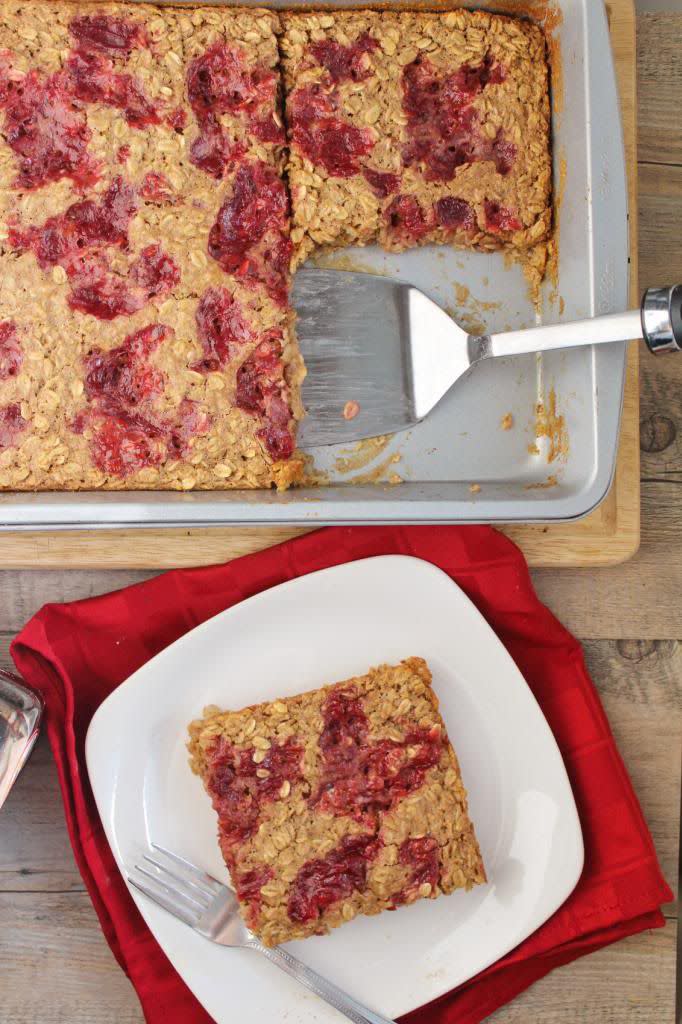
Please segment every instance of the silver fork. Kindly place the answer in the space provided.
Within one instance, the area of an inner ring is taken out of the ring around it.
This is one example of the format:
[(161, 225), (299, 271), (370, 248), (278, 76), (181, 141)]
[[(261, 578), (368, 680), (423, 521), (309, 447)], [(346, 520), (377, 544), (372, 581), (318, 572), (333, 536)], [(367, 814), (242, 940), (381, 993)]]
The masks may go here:
[(144, 853), (142, 861), (126, 872), (128, 881), (139, 891), (206, 938), (220, 945), (252, 949), (266, 956), (269, 960), (323, 999), (356, 1024), (394, 1024), (386, 1018), (368, 1009), (347, 994), (303, 964), (281, 947), (265, 947), (247, 928), (240, 915), (237, 898), (231, 890), (188, 860), (152, 842), (153, 853)]

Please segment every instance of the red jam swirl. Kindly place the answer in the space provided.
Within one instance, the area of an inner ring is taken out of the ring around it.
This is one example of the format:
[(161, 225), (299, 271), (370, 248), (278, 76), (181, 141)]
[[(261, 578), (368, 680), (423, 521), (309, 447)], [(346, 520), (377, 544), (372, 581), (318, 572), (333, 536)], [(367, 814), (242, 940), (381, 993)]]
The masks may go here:
[(145, 248), (131, 265), (126, 277), (112, 272), (107, 249), (118, 248), (127, 251), (129, 225), (138, 208), (137, 192), (118, 175), (98, 200), (88, 199), (73, 204), (62, 214), (51, 217), (41, 226), (32, 226), (23, 229), (12, 227), (9, 234), (10, 244), (19, 251), (32, 250), (42, 270), (59, 265), (65, 270), (70, 287), (69, 304), (71, 308), (108, 321), (122, 315), (131, 315), (149, 302), (170, 292), (179, 282), (180, 272), (176, 262), (158, 246), (152, 245)]
[(203, 357), (191, 366), (193, 370), (204, 373), (217, 371), (225, 366), (241, 347), (253, 340), (253, 331), (245, 319), (240, 305), (227, 289), (211, 287), (205, 292), (198, 305), (195, 316), (199, 338), (204, 351)]
[(343, 119), (339, 114), (339, 100), (336, 90), (325, 88), (322, 83), (297, 88), (291, 95), (288, 108), (291, 122), (292, 140), (301, 152), (313, 163), (323, 167), (332, 176), (346, 178), (360, 172), (362, 158), (371, 152), (375, 139), (373, 132), (367, 128), (360, 128)]
[(73, 424), (74, 432), (80, 433), (89, 428), (91, 453), (95, 466), (106, 474), (124, 478), (145, 468), (161, 466), (167, 459), (185, 457), (189, 452), (191, 439), (206, 433), (210, 426), (209, 417), (194, 400), (185, 398), (171, 414), (159, 414), (154, 401), (163, 395), (166, 381), (165, 375), (148, 361), (162, 343), (174, 335), (170, 327), (154, 323), (128, 336), (121, 345), (107, 351), (94, 349), (85, 360), (85, 394), (88, 404)]
[(289, 391), (284, 372), (281, 341), (276, 331), (271, 331), (269, 337), (265, 337), (237, 372), (237, 382), (235, 404), (244, 411), (257, 415), (263, 420), (263, 427), (257, 432), (273, 460), (285, 460), (291, 457), (296, 447), (292, 429), (293, 418), (289, 398)]
[(249, 68), (244, 55), (240, 50), (223, 42), (216, 42), (190, 64), (187, 73), (187, 91), (191, 107), (201, 130), (190, 147), (190, 161), (215, 178), (221, 179), (245, 153), (244, 146), (229, 137), (219, 121), (220, 115), (228, 114), (238, 117), (254, 135), (262, 141), (283, 144), (285, 140), (282, 126), (278, 124), (275, 115), (278, 98), (278, 79), (275, 72), (265, 67)]
[(27, 421), (22, 417), (20, 405), (17, 403), (12, 403), (0, 408), (0, 451), (16, 446), (22, 433), (27, 426)]
[(410, 869), (410, 877), (404, 888), (392, 897), (393, 907), (397, 907), (405, 903), (413, 901), (417, 896), (422, 885), (429, 884), (433, 894), (440, 879), (440, 851), (438, 843), (434, 837), (430, 836), (407, 839), (400, 846), (398, 857), (399, 863)]
[(294, 785), (302, 776), (303, 749), (292, 737), (281, 744), (271, 745), (261, 763), (254, 762), (252, 749), (238, 750), (221, 736), (208, 754), (208, 790), (219, 819), (221, 846), (224, 852), (243, 842), (256, 832), (263, 806), (276, 799), (284, 781)]
[(493, 160), (499, 174), (507, 174), (511, 168), (517, 149), (505, 139), (501, 130), (493, 141), (479, 131), (479, 113), (471, 103), (487, 86), (499, 84), (505, 80), (506, 70), (488, 55), (480, 65), (464, 65), (455, 72), (440, 76), (428, 58), (421, 56), (404, 68), (402, 77), (403, 106), (408, 122), (408, 141), (403, 151), (404, 166), (420, 165), (427, 180), (450, 181), (459, 167), (478, 161)]
[(311, 860), (305, 863), (298, 872), (290, 888), (288, 903), (288, 914), (291, 920), (302, 923), (317, 920), (329, 906), (350, 896), (355, 892), (364, 892), (367, 885), (368, 866), (377, 854), (380, 844), (374, 834), (361, 834), (343, 837), (338, 847), (324, 857)]
[(371, 63), (369, 55), (379, 47), (378, 41), (367, 33), (363, 33), (352, 43), (346, 46), (330, 39), (325, 39), (311, 44), (309, 50), (316, 62), (326, 69), (332, 81), (337, 84), (347, 81), (361, 82), (372, 75)]
[(281, 305), (286, 305), (288, 293), (289, 269), (292, 247), (288, 235), (289, 202), (285, 187), (274, 168), (260, 161), (249, 161), (241, 164), (234, 178), (231, 193), (219, 210), (216, 221), (210, 230), (208, 244), (209, 255), (228, 273), (236, 276), (246, 284), (262, 284), (273, 299)]
[(321, 709), (324, 725), (319, 742), (322, 758), (320, 785), (311, 802), (321, 810), (332, 814), (349, 815), (362, 822), (376, 822), (378, 815), (423, 785), (426, 773), (439, 762), (443, 747), (443, 738), (438, 724), (429, 729), (416, 727), (409, 730), (402, 741), (369, 739), (369, 723), (360, 701), (353, 689), (333, 689)]
[(20, 372), (23, 362), (23, 350), (18, 335), (16, 324), (10, 320), (0, 322), (0, 382), (16, 376)]

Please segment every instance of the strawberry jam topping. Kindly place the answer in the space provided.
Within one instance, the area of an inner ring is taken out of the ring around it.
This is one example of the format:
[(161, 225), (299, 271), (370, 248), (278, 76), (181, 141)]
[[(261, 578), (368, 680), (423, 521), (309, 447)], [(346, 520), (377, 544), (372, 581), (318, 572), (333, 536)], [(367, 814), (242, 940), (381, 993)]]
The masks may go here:
[(292, 414), (289, 402), (289, 390), (285, 379), (282, 358), (282, 347), (277, 332), (273, 331), (270, 337), (266, 337), (238, 370), (235, 402), (238, 407), (263, 419), (264, 425), (258, 433), (271, 457), (276, 460), (289, 458), (293, 453), (295, 445), (291, 427)]
[(516, 151), (513, 145), (505, 141), (502, 131), (492, 141), (478, 131), (479, 113), (472, 105), (473, 100), (488, 86), (504, 82), (506, 71), (488, 55), (479, 66), (464, 65), (455, 72), (440, 76), (427, 57), (419, 57), (403, 69), (403, 107), (408, 119), (409, 141), (402, 152), (405, 166), (420, 165), (427, 180), (447, 181), (452, 179), (458, 167), (477, 161), (493, 160), (499, 173), (506, 174), (510, 170)]
[(246, 919), (247, 926), (252, 928), (257, 924), (262, 900), (261, 891), (264, 885), (274, 877), (274, 871), (268, 867), (250, 870), (241, 874), (237, 871), (231, 868), (231, 876), (237, 896), (240, 901), (248, 904)]
[(148, 172), (144, 177), (140, 186), (139, 195), (144, 199), (151, 201), (160, 203), (169, 201), (172, 197), (173, 193), (172, 187), (165, 174), (154, 172)]
[(235, 844), (241, 843), (256, 831), (263, 806), (276, 799), (284, 781), (294, 785), (301, 777), (302, 747), (291, 738), (280, 744), (274, 744), (267, 751), (264, 759), (259, 763), (254, 762), (252, 749), (238, 750), (221, 736), (208, 755), (210, 771), (208, 785), (208, 790), (219, 819), (220, 842), (223, 852), (231, 850)]
[(86, 50), (93, 49), (125, 54), (136, 48), (149, 45), (142, 25), (125, 18), (102, 14), (78, 16), (72, 19), (69, 25), (69, 30), (77, 42), (78, 47)]
[(324, 857), (308, 861), (302, 866), (291, 885), (288, 903), (288, 914), (291, 920), (303, 923), (318, 919), (330, 905), (366, 889), (368, 867), (378, 851), (380, 844), (373, 834), (345, 836), (338, 846)]
[(400, 176), (389, 172), (382, 172), (366, 167), (363, 170), (363, 175), (378, 198), (385, 198), (394, 193), (398, 192), (400, 185)]
[(130, 270), (130, 279), (143, 290), (144, 305), (150, 298), (168, 294), (180, 282), (180, 271), (174, 260), (158, 245), (153, 244), (144, 248)]
[(291, 95), (289, 106), (293, 141), (300, 151), (315, 164), (324, 167), (330, 175), (344, 178), (359, 173), (361, 159), (373, 149), (374, 137), (372, 130), (355, 126), (338, 116), (339, 100), (335, 89), (327, 90), (318, 83), (297, 89)]
[(116, 156), (117, 162), (122, 164), (126, 163), (130, 156), (131, 152), (130, 146), (126, 144), (119, 147)]
[(66, 69), (69, 76), (71, 88), (76, 99), (86, 103), (97, 103), (120, 109), (131, 127), (140, 129), (162, 123), (164, 108), (147, 97), (140, 81), (128, 73), (115, 71), (111, 58), (90, 50), (75, 50), (67, 60)]
[(443, 737), (437, 725), (430, 729), (416, 727), (408, 731), (402, 741), (369, 739), (369, 724), (360, 700), (353, 689), (336, 689), (331, 692), (322, 708), (324, 726), (319, 741), (322, 757), (321, 783), (312, 801), (320, 810), (335, 814), (348, 815), (365, 822), (375, 820), (378, 812), (386, 810), (422, 785), (427, 771), (439, 762), (443, 747)]
[(203, 358), (192, 365), (192, 369), (198, 372), (213, 372), (225, 366), (241, 346), (253, 340), (253, 331), (243, 317), (241, 306), (226, 289), (212, 287), (205, 292), (198, 305), (195, 316), (199, 338), (204, 350)]
[(103, 246), (117, 246), (125, 249), (128, 243), (128, 230), (130, 222), (137, 210), (137, 202), (134, 189), (119, 176), (114, 178), (109, 187), (99, 200), (83, 200), (69, 206), (64, 213), (48, 218), (41, 227), (32, 226), (24, 230), (12, 229), (10, 233), (10, 242), (15, 248), (32, 250), (42, 269), (60, 264), (69, 274), (77, 269), (84, 251), (92, 247)]
[(392, 231), (397, 235), (403, 237), (406, 241), (417, 242), (429, 232), (433, 226), (431, 210), (426, 214), (415, 195), (404, 194), (396, 197), (387, 208), (385, 212), (385, 218)]
[(88, 408), (78, 416), (72, 429), (81, 434), (87, 426), (91, 431), (90, 444), (93, 460), (98, 469), (110, 475), (125, 477), (147, 467), (157, 467), (168, 459), (188, 455), (190, 438), (206, 433), (210, 425), (208, 415), (192, 400), (184, 398), (172, 416), (160, 415), (154, 410), (154, 401), (163, 394), (166, 380), (163, 373), (148, 362), (150, 357), (166, 339), (173, 335), (171, 328), (161, 324), (148, 326), (128, 336), (121, 345), (105, 352), (95, 348), (85, 360), (85, 394), (88, 401)]
[(473, 208), (464, 200), (449, 195), (438, 200), (435, 205), (436, 217), (439, 225), (448, 230), (460, 229), (471, 232), (476, 226)]
[(200, 133), (193, 141), (190, 148), (190, 162), (211, 176), (217, 179), (223, 178), (228, 171), (245, 153), (245, 147), (240, 143), (231, 141), (216, 119), (208, 118), (202, 125), (202, 129)]
[(292, 249), (287, 230), (289, 206), (285, 187), (274, 168), (262, 162), (243, 162), (235, 176), (231, 194), (221, 207), (215, 223), (209, 233), (208, 252), (226, 272), (235, 275), (246, 283), (262, 284), (274, 300), (283, 306), (287, 303), (289, 264)]
[(23, 351), (18, 337), (16, 324), (10, 320), (0, 322), (0, 382), (16, 376), (19, 372), (23, 363)]
[(265, 67), (249, 68), (241, 51), (222, 42), (216, 42), (190, 64), (187, 73), (187, 88), (189, 100), (201, 131), (190, 148), (190, 161), (212, 176), (220, 179), (244, 153), (244, 147), (230, 139), (218, 120), (220, 114), (230, 114), (239, 118), (253, 134), (263, 141), (281, 143), (285, 142), (283, 130), (274, 117), (277, 100), (278, 81), (275, 72)]
[(400, 864), (410, 868), (411, 874), (407, 885), (398, 893), (392, 897), (393, 908), (412, 901), (416, 898), (422, 885), (427, 884), (431, 885), (431, 893), (435, 892), (440, 876), (439, 844), (433, 836), (422, 836), (424, 837), (407, 839), (400, 846), (398, 858)]
[(0, 56), (0, 106), (4, 112), (3, 136), (18, 159), (19, 171), (14, 184), (16, 188), (31, 189), (68, 177), (79, 187), (85, 187), (94, 183), (98, 177), (98, 163), (88, 154), (87, 147), (91, 137), (84, 111), (74, 101), (68, 76), (63, 71), (43, 78), (34, 69), (24, 76), (11, 69), (7, 55)]
[(486, 223), (488, 229), (494, 232), (516, 231), (522, 229), (522, 224), (511, 210), (495, 202), (486, 200), (484, 204)]
[(21, 434), (27, 425), (27, 421), (22, 417), (19, 403), (13, 403), (0, 408), (0, 451), (16, 445)]
[(31, 226), (25, 229), (11, 228), (9, 236), (10, 244), (17, 249), (33, 251), (42, 270), (59, 264), (66, 272), (70, 288), (69, 304), (73, 309), (107, 320), (123, 315), (130, 315), (140, 309), (153, 298), (167, 294), (179, 282), (180, 272), (174, 261), (157, 246), (152, 245), (145, 248), (133, 263), (126, 278), (112, 271), (106, 250), (111, 247), (127, 250), (129, 224), (137, 210), (137, 197), (134, 189), (118, 175), (99, 200), (84, 200), (73, 204), (62, 214), (51, 217), (41, 226)]
[(312, 44), (309, 49), (316, 62), (325, 67), (332, 81), (336, 84), (349, 80), (357, 83), (370, 77), (372, 73), (370, 60), (368, 55), (378, 48), (379, 42), (367, 33), (363, 33), (356, 41), (346, 47), (330, 38)]

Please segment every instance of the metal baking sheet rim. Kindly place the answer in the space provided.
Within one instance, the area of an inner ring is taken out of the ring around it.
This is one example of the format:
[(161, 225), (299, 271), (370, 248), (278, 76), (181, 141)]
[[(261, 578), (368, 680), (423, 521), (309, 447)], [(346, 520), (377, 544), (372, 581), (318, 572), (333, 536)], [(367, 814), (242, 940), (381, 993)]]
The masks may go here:
[[(384, 523), (453, 523), (514, 522), (547, 523), (576, 521), (592, 512), (607, 497), (615, 471), (625, 378), (627, 345), (591, 350), (594, 366), (596, 431), (595, 458), (588, 486), (576, 494), (554, 495), (551, 489), (529, 489), (519, 498), (502, 497), (491, 500), (490, 495), (505, 488), (503, 483), (485, 487), (486, 496), (469, 494), (465, 482), (444, 482), (440, 485), (461, 492), (461, 496), (425, 497), (408, 494), (416, 489), (437, 490), (439, 483), (418, 483), (330, 486), (319, 497), (292, 491), (282, 495), (254, 492), (144, 492), (0, 493), (0, 531), (62, 530), (92, 528), (216, 527), (234, 525), (364, 525)], [(626, 307), (628, 299), (629, 240), (625, 159), (619, 103), (604, 5), (586, 0), (573, 0), (582, 10), (582, 42), (586, 56), (586, 115), (590, 201), (588, 205), (591, 277), (590, 314), (594, 315)], [(363, 6), (361, 0), (353, 0), (328, 6)], [(466, 6), (496, 7), (485, 2)], [(562, 8), (572, 0), (558, 0)], [(608, 181), (610, 188), (595, 187)], [(319, 0), (309, 6), (323, 6)], [(599, 108), (592, 100), (599, 96)]]

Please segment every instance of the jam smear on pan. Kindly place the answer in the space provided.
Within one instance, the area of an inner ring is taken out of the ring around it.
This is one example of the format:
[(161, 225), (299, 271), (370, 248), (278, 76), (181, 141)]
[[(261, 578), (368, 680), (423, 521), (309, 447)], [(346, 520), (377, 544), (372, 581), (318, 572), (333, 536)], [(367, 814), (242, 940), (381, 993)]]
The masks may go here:
[(291, 885), (288, 903), (288, 914), (291, 920), (304, 923), (318, 918), (330, 905), (348, 897), (354, 892), (362, 892), (366, 889), (368, 866), (377, 854), (380, 844), (375, 835), (370, 833), (344, 837), (338, 846), (324, 857), (310, 860), (302, 866)]
[(18, 335), (16, 324), (10, 320), (0, 322), (0, 382), (16, 376), (20, 371), (23, 361), (23, 350)]

